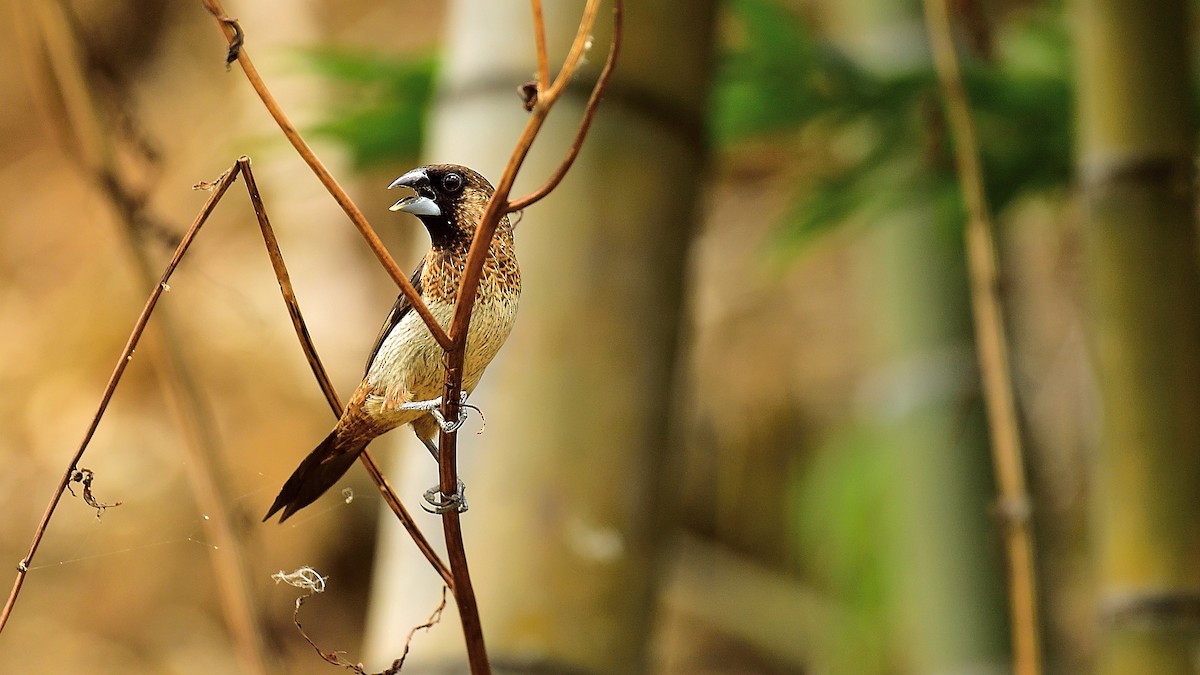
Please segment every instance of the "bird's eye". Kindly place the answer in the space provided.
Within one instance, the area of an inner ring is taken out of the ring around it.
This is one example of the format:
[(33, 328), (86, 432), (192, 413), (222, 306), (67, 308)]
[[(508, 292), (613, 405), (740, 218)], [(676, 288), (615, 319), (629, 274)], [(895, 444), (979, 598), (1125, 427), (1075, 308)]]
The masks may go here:
[(447, 173), (442, 180), (442, 186), (445, 191), (452, 193), (456, 192), (463, 187), (463, 179), (461, 175), (457, 173)]

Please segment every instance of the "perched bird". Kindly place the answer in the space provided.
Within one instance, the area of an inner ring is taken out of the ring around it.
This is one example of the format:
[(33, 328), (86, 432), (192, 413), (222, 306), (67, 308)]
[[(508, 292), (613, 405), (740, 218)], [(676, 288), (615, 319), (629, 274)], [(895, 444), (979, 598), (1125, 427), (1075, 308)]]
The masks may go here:
[[(409, 424), (436, 459), (438, 455), (433, 439), (439, 429), (458, 426), (441, 420), (438, 410), (444, 379), (443, 350), (402, 293), (383, 324), (369, 357), (366, 372), (331, 433), (299, 465), (282, 488), (263, 521), (282, 509), (281, 522), (317, 499), (345, 473), (372, 439), (398, 426)], [(429, 233), (432, 245), (410, 279), (439, 324), (448, 329), (453, 315), (456, 296), (474, 233), (494, 189), (479, 173), (462, 166), (443, 164), (415, 168), (394, 181), (388, 188), (408, 187), (416, 193), (397, 201), (390, 209), (417, 215)], [(515, 254), (512, 227), (507, 217), (501, 218), (487, 254), (466, 341), (462, 388), (465, 397), (475, 389), (484, 370), (506, 340), (514, 323), (521, 287), (520, 274)]]

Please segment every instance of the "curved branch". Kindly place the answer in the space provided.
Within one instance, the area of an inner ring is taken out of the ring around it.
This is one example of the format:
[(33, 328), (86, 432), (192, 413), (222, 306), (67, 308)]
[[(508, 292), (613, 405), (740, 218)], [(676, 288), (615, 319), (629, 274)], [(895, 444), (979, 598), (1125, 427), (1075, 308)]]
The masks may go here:
[[(584, 9), (577, 33), (560, 70), (554, 81), (544, 95), (548, 107), (559, 98), (574, 75), (585, 53), (590, 46), (592, 33), (600, 3), (598, 0), (589, 0)], [(615, 4), (615, 12), (620, 14), (621, 4), (618, 0)]]
[(408, 279), (407, 275), (401, 270), (367, 220), (345, 191), (315, 154), (283, 111), (265, 84), (242, 44), (244, 37), (235, 20), (227, 16), (218, 0), (204, 0), (205, 7), (213, 15), (231, 47), (230, 57), (235, 55), (248, 81), (286, 137), (355, 226), (375, 255), (441, 346), (447, 349), (451, 344), (449, 336), (432, 314)]
[(550, 86), (547, 43), (543, 9), (541, 0), (531, 0), (531, 4), (538, 68), (537, 82), (539, 93), (546, 90)]

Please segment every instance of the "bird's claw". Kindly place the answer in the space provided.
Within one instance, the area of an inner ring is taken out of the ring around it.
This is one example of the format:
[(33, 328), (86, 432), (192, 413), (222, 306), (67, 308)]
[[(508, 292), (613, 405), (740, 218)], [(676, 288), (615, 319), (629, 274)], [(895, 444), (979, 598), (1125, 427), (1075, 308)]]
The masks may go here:
[(467, 407), (460, 406), (458, 412), (458, 419), (452, 422), (445, 419), (439, 406), (430, 410), (430, 413), (446, 433), (451, 433), (457, 430), (464, 424), (468, 417)]
[(424, 401), (409, 402), (401, 405), (400, 410), (421, 410), (429, 413), (446, 433), (451, 433), (457, 430), (464, 424), (468, 417), (468, 406), (465, 405), (469, 394), (465, 391), (461, 393), (460, 406), (458, 412), (458, 419), (452, 422), (448, 421), (441, 412), (442, 397)]
[(468, 510), (468, 504), (465, 495), (465, 483), (460, 479), (457, 483), (457, 487), (454, 495), (446, 495), (440, 491), (440, 486), (436, 485), (428, 489), (424, 494), (424, 502), (421, 506), (426, 512), (437, 515), (443, 514), (452, 511), (463, 513)]

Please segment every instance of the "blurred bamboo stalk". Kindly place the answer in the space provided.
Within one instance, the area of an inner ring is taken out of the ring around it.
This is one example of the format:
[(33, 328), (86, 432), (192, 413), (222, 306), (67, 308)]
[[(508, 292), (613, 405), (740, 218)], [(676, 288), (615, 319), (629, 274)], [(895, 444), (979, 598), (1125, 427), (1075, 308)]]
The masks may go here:
[[(220, 603), (240, 664), (246, 673), (266, 675), (271, 670), (242, 545), (227, 505), (234, 503), (221, 478), (225, 475), (214, 417), (184, 357), (169, 308), (158, 307), (157, 322), (150, 327), (153, 339), (148, 341), (161, 385), (182, 428), (190, 461), (189, 477), (193, 491), (211, 529), (213, 545), (210, 549)], [(136, 276), (144, 287), (153, 287), (158, 280), (142, 244), (143, 234), (139, 229), (141, 204), (121, 197), (124, 184), (115, 157), (112, 132), (89, 89), (73, 31), (59, 2), (36, 3), (33, 21), (50, 67), (51, 85), (57, 87), (65, 111), (69, 134), (78, 144), (81, 164), (106, 191), (123, 226), (123, 237), (137, 270)]]
[(1190, 3), (1185, 0), (1146, 3), (1135, 0), (1084, 0), (1077, 3), (1078, 159), (1086, 211), (1087, 264), (1091, 338), (1101, 411), (1093, 516), (1100, 625), (1097, 673), (1196, 673), (1200, 628), (1200, 392), (1200, 273), (1197, 269), (1195, 163)]
[(924, 0), (926, 25), (954, 143), (955, 162), (967, 213), (965, 234), (977, 350), (999, 497), (998, 510), (1002, 519), (1007, 553), (1009, 596), (1013, 641), (1014, 671), (1020, 675), (1035, 675), (1041, 672), (1036, 574), (1024, 464), (999, 287), (995, 242), (984, 185), (976, 134), (954, 42), (947, 0)]

